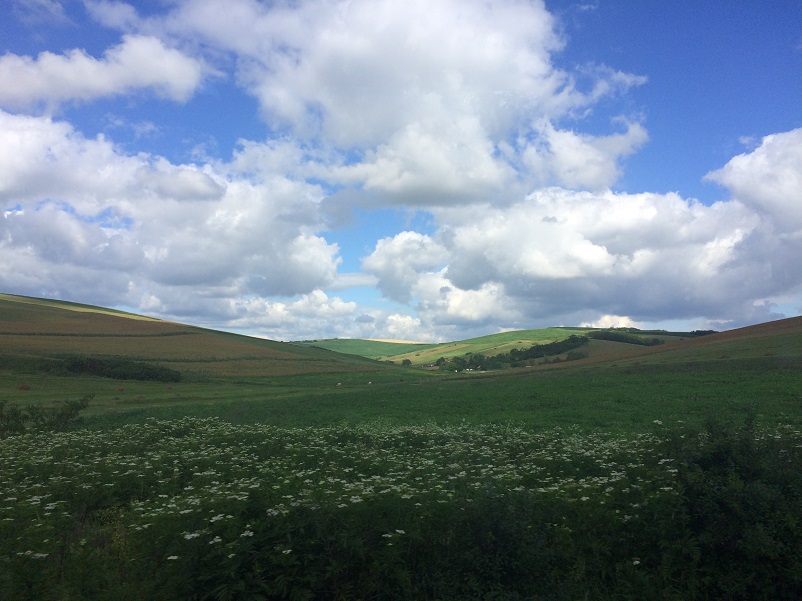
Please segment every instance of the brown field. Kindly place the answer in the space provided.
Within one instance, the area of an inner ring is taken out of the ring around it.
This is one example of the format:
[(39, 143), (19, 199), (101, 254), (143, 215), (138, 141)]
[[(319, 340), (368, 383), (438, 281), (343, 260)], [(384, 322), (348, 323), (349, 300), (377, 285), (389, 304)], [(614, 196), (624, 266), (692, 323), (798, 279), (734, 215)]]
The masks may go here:
[[(56, 359), (69, 355), (120, 357), (159, 364), (199, 377), (254, 377), (372, 371), (389, 369), (386, 365), (352, 355), (344, 355), (322, 349), (221, 332), (110, 310), (63, 302), (0, 294), (0, 355), (34, 359), (49, 358)], [(762, 357), (786, 357), (797, 362), (802, 352), (802, 317), (795, 317), (691, 339), (680, 339), (668, 336), (665, 344), (653, 347), (640, 347), (601, 340), (591, 340), (587, 348), (588, 358), (569, 363), (538, 366), (531, 369), (551, 369), (592, 364), (645, 364), (719, 360)], [(435, 359), (444, 354), (452, 356), (474, 350), (468, 340), (408, 354), (416, 364)], [(518, 346), (516, 341), (506, 346)]]
[(0, 355), (37, 359), (46, 358), (57, 359), (68, 355), (117, 356), (133, 360), (162, 364), (182, 372), (210, 377), (237, 376), (271, 376), (387, 369), (379, 363), (354, 357), (346, 357), (320, 349), (313, 349), (262, 339), (215, 331), (118, 312), (65, 303), (0, 294)]
[[(764, 357), (787, 358), (802, 369), (802, 317), (794, 317), (694, 338), (671, 341), (666, 337), (666, 344), (649, 347), (639, 347), (601, 340), (591, 340), (587, 348), (591, 354), (588, 358), (572, 362), (574, 366), (593, 364), (607, 364), (614, 366), (621, 364), (652, 364), (741, 359)], [(539, 366), (533, 369), (549, 369), (569, 367), (570, 363)]]

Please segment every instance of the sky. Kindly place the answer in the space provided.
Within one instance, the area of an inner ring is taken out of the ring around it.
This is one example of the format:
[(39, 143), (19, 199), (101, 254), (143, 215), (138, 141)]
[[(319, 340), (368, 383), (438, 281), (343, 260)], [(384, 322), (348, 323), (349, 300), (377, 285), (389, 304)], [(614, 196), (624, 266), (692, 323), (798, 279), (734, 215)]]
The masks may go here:
[(447, 341), (518, 329), (576, 325), (721, 330), (802, 314), (802, 1), (506, 0), (5, 0), (0, 42), (0, 292), (97, 304), (195, 325), (281, 340), (353, 338)]

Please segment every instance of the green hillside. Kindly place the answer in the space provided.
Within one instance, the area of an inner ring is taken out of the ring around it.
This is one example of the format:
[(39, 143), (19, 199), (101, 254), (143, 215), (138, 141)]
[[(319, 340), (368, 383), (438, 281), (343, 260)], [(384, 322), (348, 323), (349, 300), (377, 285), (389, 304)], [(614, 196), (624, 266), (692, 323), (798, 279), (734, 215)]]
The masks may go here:
[[(503, 352), (589, 332), (580, 328), (554, 328), (502, 333), (470, 340), (427, 346), (390, 357), (396, 364), (359, 357), (356, 351), (375, 354), (399, 347), (394, 343), (375, 341), (339, 341), (342, 354), (310, 344), (283, 343), (203, 329), (83, 305), (5, 295), (0, 300), (0, 400), (29, 404), (95, 395), (86, 415), (113, 421), (189, 415), (218, 416), (241, 423), (257, 420), (294, 425), (381, 420), (417, 424), (420, 420), (489, 422), (513, 421), (526, 424), (621, 428), (671, 415), (683, 415), (699, 420), (719, 402), (735, 408), (757, 405), (766, 420), (799, 413), (798, 390), (802, 388), (802, 317), (691, 339), (666, 334), (661, 346), (648, 347), (594, 339), (581, 349), (589, 355), (581, 360), (485, 373), (429, 371), (415, 367), (438, 358), (478, 352)], [(146, 377), (158, 367), (180, 373), (179, 381)], [(83, 369), (79, 358), (101, 358), (100, 369)], [(120, 370), (146, 379), (115, 379)], [(412, 368), (401, 367), (404, 357), (412, 360)]]
[[(0, 300), (0, 535), (0, 599), (315, 599), (394, 598), (417, 599), (798, 599), (802, 589), (802, 529), (798, 517), (802, 508), (802, 317), (726, 332), (650, 346), (598, 339), (588, 341), (588, 358), (487, 372), (451, 372), (409, 368), (319, 348), (260, 340), (79, 305), (4, 295)], [(508, 333), (450, 344), (452, 352), (512, 348), (575, 333), (562, 329)]]
[[(586, 335), (592, 332), (603, 331), (599, 328), (580, 328), (554, 327), (504, 332), (458, 341), (434, 344), (396, 343), (372, 340), (352, 339), (331, 339), (300, 342), (300, 344), (397, 363), (408, 361), (417, 366), (431, 364), (442, 357), (446, 359), (463, 356), (470, 353), (492, 356), (516, 350), (523, 350), (536, 345), (542, 345), (562, 341), (574, 335)], [(674, 342), (684, 340), (692, 336), (689, 332), (633, 332), (633, 336), (644, 339), (658, 338), (662, 342)], [(631, 346), (626, 344), (604, 344), (599, 341), (592, 341), (591, 345), (583, 350), (590, 356), (604, 355), (614, 350)]]

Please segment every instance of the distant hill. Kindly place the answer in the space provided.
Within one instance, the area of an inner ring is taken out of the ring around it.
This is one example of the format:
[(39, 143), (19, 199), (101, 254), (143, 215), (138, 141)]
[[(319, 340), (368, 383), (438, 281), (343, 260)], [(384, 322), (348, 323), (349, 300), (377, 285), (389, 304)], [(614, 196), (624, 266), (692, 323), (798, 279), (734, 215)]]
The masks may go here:
[(396, 356), (405, 353), (413, 353), (439, 346), (435, 344), (408, 342), (392, 342), (384, 340), (360, 339), (322, 339), (320, 340), (308, 340), (292, 342), (297, 345), (325, 349), (340, 353), (355, 355), (378, 360)]
[(597, 360), (609, 361), (622, 360), (643, 364), (698, 363), (711, 361), (744, 360), (764, 358), (786, 360), (791, 364), (802, 369), (802, 316), (797, 316), (698, 337), (674, 343), (626, 352), (609, 353), (605, 356), (599, 356)]
[(361, 357), (342, 355), (330, 351), (206, 329), (83, 304), (5, 294), (0, 294), (0, 369), (50, 369), (69, 358), (84, 357), (119, 358), (161, 366), (197, 377), (272, 376), (358, 371), (386, 369), (383, 365)]
[(786, 357), (797, 362), (802, 354), (802, 316), (699, 337), (691, 332), (642, 331), (629, 328), (611, 330), (557, 327), (507, 332), (458, 341), (435, 344), (354, 339), (330, 339), (285, 343), (201, 328), (100, 307), (64, 301), (0, 294), (0, 370), (52, 368), (54, 364), (78, 357), (120, 358), (165, 367), (195, 378), (212, 377), (262, 377), (372, 371), (393, 369), (387, 362), (399, 364), (407, 360), (414, 366), (431, 365), (440, 358), (451, 359), (473, 353), (490, 356), (561, 341), (575, 335), (592, 336), (594, 332), (612, 332), (645, 340), (660, 339), (658, 346), (644, 346), (612, 340), (593, 339), (579, 350), (587, 357), (569, 364), (579, 365), (630, 362), (643, 364), (710, 361), (764, 357)]
[[(448, 359), (464, 356), (471, 353), (492, 356), (516, 350), (524, 350), (536, 345), (542, 345), (562, 341), (574, 335), (582, 336), (597, 332), (607, 331), (600, 328), (580, 328), (554, 327), (547, 328), (513, 331), (483, 336), (465, 340), (433, 344), (397, 343), (360, 339), (330, 339), (298, 342), (300, 344), (397, 363), (407, 360), (413, 365), (425, 365), (434, 363), (440, 358)], [(672, 332), (642, 331), (629, 328), (615, 331), (636, 339), (648, 340), (659, 339), (661, 343), (675, 342), (693, 337), (691, 332)], [(632, 344), (599, 340), (591, 340), (587, 347), (581, 350), (589, 356), (605, 355), (612, 350), (632, 349)]]

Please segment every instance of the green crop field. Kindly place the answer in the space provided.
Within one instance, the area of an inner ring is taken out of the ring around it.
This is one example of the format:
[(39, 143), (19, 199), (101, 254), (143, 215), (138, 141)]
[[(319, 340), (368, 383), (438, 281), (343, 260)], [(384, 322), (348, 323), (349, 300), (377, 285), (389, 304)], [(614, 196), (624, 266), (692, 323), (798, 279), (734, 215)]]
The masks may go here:
[[(665, 345), (645, 347), (606, 340), (590, 340), (586, 359), (483, 373), (433, 371), (394, 364), (364, 358), (391, 342), (353, 341), (347, 355), (308, 345), (259, 340), (70, 303), (1, 295), (0, 308), (0, 599), (31, 599), (800, 599), (802, 588), (802, 319), (795, 318), (703, 337), (663, 336)], [(512, 348), (555, 341), (586, 330), (554, 329), (507, 333), (411, 351), (416, 364), (426, 363), (422, 353), (508, 352)]]

